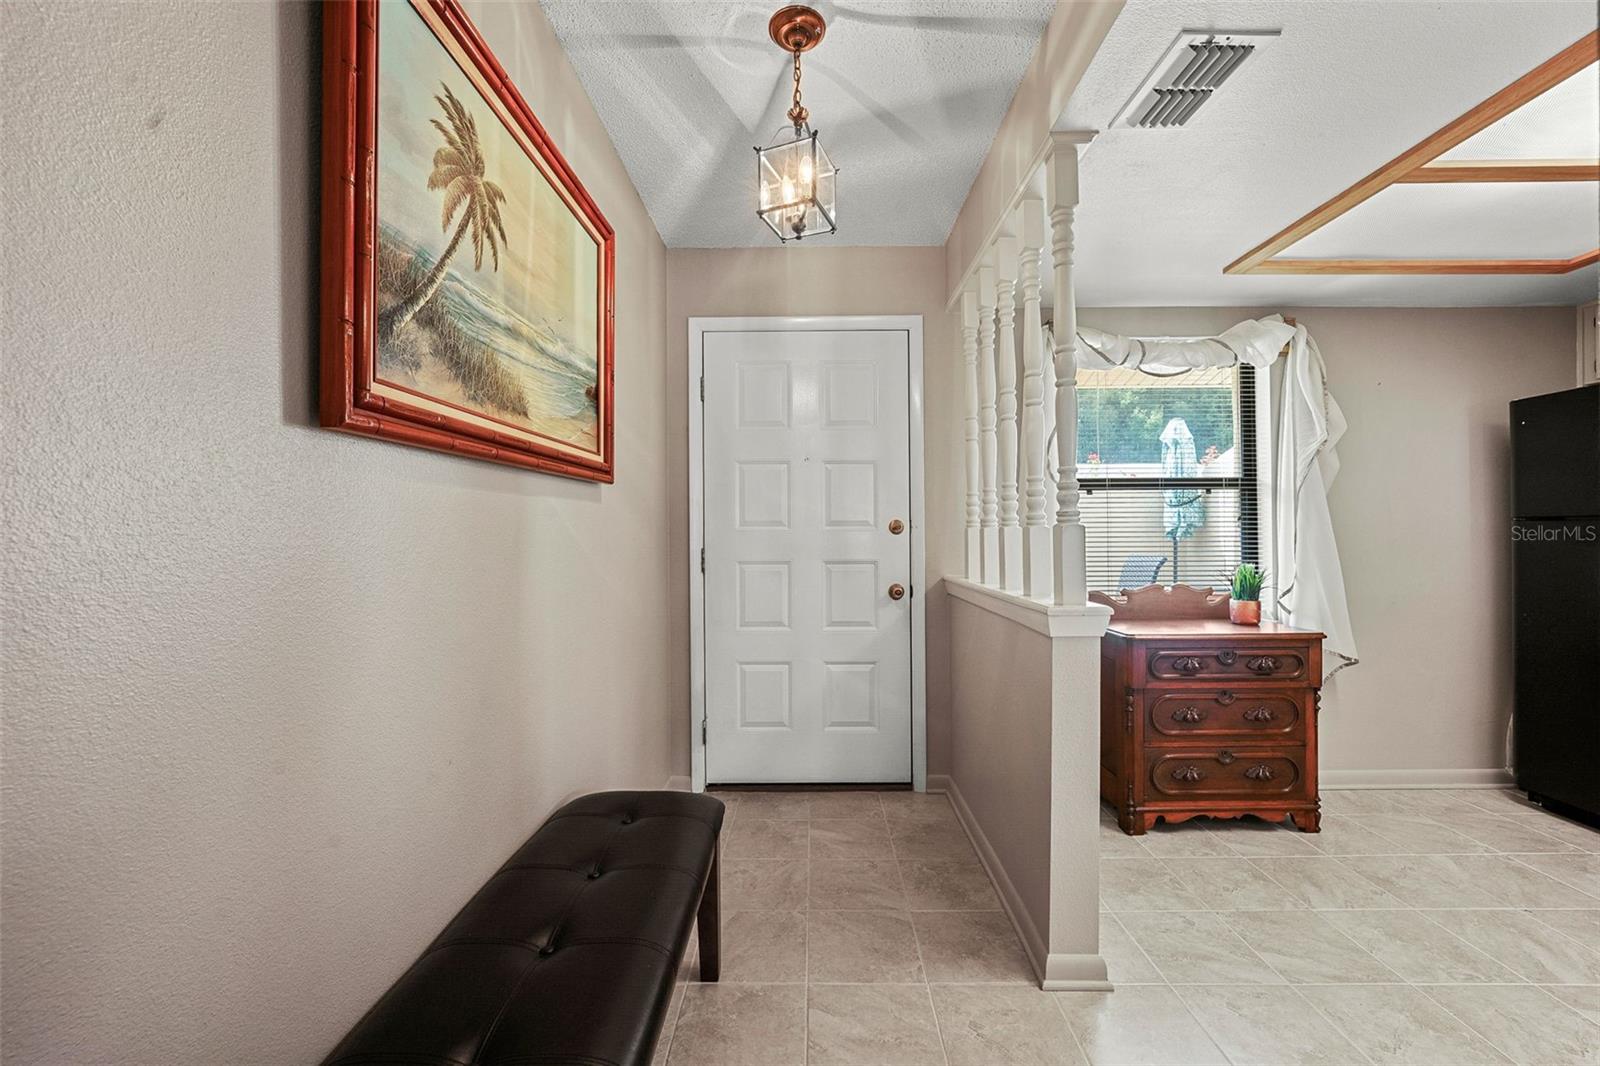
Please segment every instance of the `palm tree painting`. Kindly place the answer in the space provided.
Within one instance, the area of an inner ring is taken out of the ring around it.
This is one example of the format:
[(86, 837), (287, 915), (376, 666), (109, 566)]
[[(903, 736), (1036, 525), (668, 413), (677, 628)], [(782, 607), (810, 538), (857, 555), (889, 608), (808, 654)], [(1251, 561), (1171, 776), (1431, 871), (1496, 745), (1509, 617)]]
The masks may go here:
[(505, 104), (485, 92), (418, 9), (403, 0), (387, 0), (379, 5), (375, 282), (375, 392), (453, 417), (467, 417), (491, 431), (521, 433), (579, 458), (598, 453), (600, 437), (600, 244), (541, 166), (525, 135), (508, 122)]

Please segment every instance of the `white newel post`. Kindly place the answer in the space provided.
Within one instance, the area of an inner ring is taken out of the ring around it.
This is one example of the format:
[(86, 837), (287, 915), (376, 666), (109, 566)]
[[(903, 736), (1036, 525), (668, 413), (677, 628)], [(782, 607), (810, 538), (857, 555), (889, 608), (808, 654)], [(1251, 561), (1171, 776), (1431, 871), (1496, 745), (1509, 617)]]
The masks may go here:
[(986, 265), (978, 271), (978, 357), (980, 456), (982, 470), (981, 493), (980, 540), (982, 560), (982, 583), (994, 587), (1000, 585), (997, 477), (998, 471), (996, 409), (995, 338), (996, 280), (993, 268)]
[(965, 505), (965, 574), (972, 581), (982, 581), (982, 562), (980, 538), (981, 481), (982, 477), (979, 440), (978, 331), (978, 308), (976, 291), (962, 292), (960, 301), (962, 352), (964, 367), (964, 421), (966, 482)]
[(1078, 201), (1078, 141), (1057, 138), (1047, 159), (1046, 190), (1049, 200), (1054, 278), (1053, 338), (1056, 379), (1055, 399), (1058, 471), (1056, 527), (1054, 531), (1055, 563), (1054, 602), (1060, 605), (1083, 605), (1086, 601), (1086, 540), (1079, 510), (1079, 493), (1076, 475), (1077, 396), (1075, 379), (1076, 315), (1073, 275), (1073, 214)]
[(1019, 243), (1015, 236), (1003, 235), (996, 242), (994, 248), (997, 294), (996, 386), (997, 390), (997, 443), (999, 478), (1000, 587), (1007, 591), (1019, 593), (1023, 590), (1022, 535), (1019, 519), (1018, 415), (1015, 319), (1015, 291), (1019, 265)]
[(1047, 514), (1046, 470), (1047, 466), (1043, 342), (1040, 306), (1040, 260), (1044, 242), (1045, 219), (1043, 201), (1036, 199), (1025, 200), (1020, 207), (1020, 283), (1022, 292), (1023, 368), (1023, 419), (1022, 446), (1024, 463), (1023, 592), (1029, 597), (1047, 601), (1053, 594), (1052, 544)]

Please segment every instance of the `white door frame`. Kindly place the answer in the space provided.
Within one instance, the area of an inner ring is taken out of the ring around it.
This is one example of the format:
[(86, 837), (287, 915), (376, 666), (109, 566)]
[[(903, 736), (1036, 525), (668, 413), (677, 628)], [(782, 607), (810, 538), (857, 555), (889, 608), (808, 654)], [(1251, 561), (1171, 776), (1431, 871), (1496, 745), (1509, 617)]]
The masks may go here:
[(806, 332), (825, 331), (905, 331), (908, 336), (908, 397), (911, 573), (914, 577), (911, 600), (911, 709), (912, 783), (916, 792), (926, 790), (926, 719), (925, 606), (927, 595), (924, 531), (923, 319), (920, 315), (749, 317), (689, 317), (688, 322), (689, 476), (689, 527), (688, 562), (691, 598), (691, 667), (690, 742), (693, 790), (702, 792), (706, 786), (705, 732), (706, 705), (704, 596), (705, 585), (700, 556), (704, 547), (704, 411), (702, 402), (703, 338), (706, 333), (768, 331)]

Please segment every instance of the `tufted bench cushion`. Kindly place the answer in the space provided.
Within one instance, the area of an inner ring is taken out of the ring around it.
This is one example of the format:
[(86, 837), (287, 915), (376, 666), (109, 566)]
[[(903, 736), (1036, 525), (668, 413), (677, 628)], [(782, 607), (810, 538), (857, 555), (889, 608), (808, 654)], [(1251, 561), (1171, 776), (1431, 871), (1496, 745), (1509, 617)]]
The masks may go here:
[(649, 1063), (691, 929), (699, 913), (701, 979), (715, 981), (718, 960), (717, 843), (725, 806), (710, 796), (668, 791), (627, 791), (588, 795), (563, 806), (501, 867), (325, 1060), (331, 1066), (363, 1064), (584, 1064), (590, 1066)]

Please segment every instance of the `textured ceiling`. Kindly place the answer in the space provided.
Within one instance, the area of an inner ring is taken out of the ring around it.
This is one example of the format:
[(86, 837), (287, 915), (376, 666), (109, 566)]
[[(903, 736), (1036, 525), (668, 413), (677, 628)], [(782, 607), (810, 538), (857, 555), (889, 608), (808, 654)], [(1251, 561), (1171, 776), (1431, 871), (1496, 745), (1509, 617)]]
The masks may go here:
[[(828, 20), (827, 36), (804, 60), (804, 99), (824, 145), (839, 168), (839, 233), (816, 240), (855, 245), (942, 245), (1055, 6), (1054, 0), (858, 0), (852, 3), (815, 3)], [(777, 243), (755, 216), (755, 145), (769, 143), (785, 118), (791, 86), (790, 61), (767, 37), (766, 22), (780, 4), (688, 3), (663, 0), (540, 0), (667, 246), (730, 247)]]
[[(1075, 258), (1077, 298), (1084, 306), (1285, 305), (1291, 304), (1426, 305), (1576, 304), (1596, 297), (1600, 266), (1557, 276), (1225, 276), (1223, 266), (1597, 27), (1594, 0), (1420, 3), (1395, 0), (1222, 0), (1129, 0), (1075, 92), (1058, 127), (1103, 130), (1084, 153)], [(1353, 255), (1376, 257), (1570, 255), (1600, 241), (1600, 184), (1392, 187), (1285, 252), (1284, 256)], [(1246, 62), (1186, 127), (1167, 131), (1105, 128), (1179, 32), (1186, 29), (1282, 29), (1282, 37)], [(1456, 155), (1482, 157), (1487, 147), (1520, 144), (1545, 155), (1579, 156), (1593, 152), (1593, 69), (1530, 110)], [(1587, 128), (1585, 142), (1557, 152), (1551, 132)], [(1540, 114), (1558, 106), (1568, 121)]]

